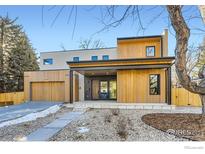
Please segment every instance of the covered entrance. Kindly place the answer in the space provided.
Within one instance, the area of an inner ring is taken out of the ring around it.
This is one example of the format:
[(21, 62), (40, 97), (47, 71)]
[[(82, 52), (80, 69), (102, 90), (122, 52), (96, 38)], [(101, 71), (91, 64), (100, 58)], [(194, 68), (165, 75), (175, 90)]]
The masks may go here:
[(85, 100), (116, 100), (117, 98), (117, 83), (116, 76), (109, 75), (107, 76), (85, 76), (85, 82), (84, 86), (85, 90)]
[[(70, 68), (70, 83), (72, 83), (72, 75), (75, 71), (85, 76), (84, 85), (84, 96), (85, 100), (117, 100), (118, 103), (164, 103), (171, 104), (171, 66), (173, 63), (174, 57), (161, 57), (159, 58), (146, 58), (124, 59), (107, 60), (91, 61), (67, 62)], [(71, 95), (72, 97), (73, 87), (71, 84), (70, 89)], [(71, 98), (71, 104), (73, 101)], [(153, 81), (153, 76), (155, 77)]]

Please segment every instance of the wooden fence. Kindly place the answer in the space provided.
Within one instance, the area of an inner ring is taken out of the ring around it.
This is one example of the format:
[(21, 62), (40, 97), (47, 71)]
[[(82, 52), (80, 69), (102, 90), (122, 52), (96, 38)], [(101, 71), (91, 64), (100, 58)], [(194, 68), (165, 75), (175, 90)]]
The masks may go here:
[[(174, 87), (173, 89), (172, 87), (172, 104), (178, 106), (201, 106), (201, 101), (199, 95), (192, 93), (188, 91), (183, 88), (178, 88)], [(23, 102), (24, 102), (24, 92), (14, 92), (10, 93), (0, 93), (0, 106), (12, 104), (19, 104)]]
[(198, 94), (195, 94), (188, 91), (183, 88), (178, 88), (174, 87), (173, 89), (172, 87), (172, 104), (178, 106), (201, 106), (201, 102), (200, 97)]
[(24, 102), (24, 92), (13, 92), (11, 93), (0, 93), (0, 106), (9, 105), (15, 104), (19, 104), (23, 102)]

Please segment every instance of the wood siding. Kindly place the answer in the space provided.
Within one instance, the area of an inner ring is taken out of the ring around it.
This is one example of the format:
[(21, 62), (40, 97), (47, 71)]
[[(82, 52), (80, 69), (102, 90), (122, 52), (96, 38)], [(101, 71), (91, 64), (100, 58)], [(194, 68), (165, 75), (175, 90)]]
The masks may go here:
[(99, 99), (99, 80), (92, 80), (92, 99)]
[(148, 38), (144, 39), (140, 39), (126, 40), (118, 41), (117, 50), (117, 55), (119, 59), (128, 58), (146, 58), (146, 46), (155, 46), (155, 57), (161, 57), (161, 38), (153, 38), (147, 39)]
[[(145, 70), (121, 70), (117, 71), (117, 100), (118, 102), (127, 103), (164, 103), (166, 102), (165, 97), (166, 99), (165, 80), (165, 70), (163, 69), (147, 69)], [(149, 92), (149, 75), (151, 74), (160, 74), (160, 95), (150, 95)]]
[(183, 88), (179, 88), (173, 87), (172, 90), (172, 104), (178, 106), (191, 106), (200, 107), (201, 105), (201, 101), (199, 95), (197, 94), (192, 93)]
[[(43, 99), (44, 100), (61, 100), (65, 102), (69, 102), (70, 100), (70, 90), (69, 70), (56, 70), (54, 71), (41, 71), (25, 72), (24, 75), (24, 90), (25, 100), (28, 101), (29, 101), (33, 98), (31, 97), (38, 98), (37, 100)], [(79, 98), (79, 83), (75, 80), (78, 80), (77, 74), (74, 74), (74, 85), (77, 84), (78, 84), (78, 85), (74, 86), (73, 94), (74, 96), (74, 100), (78, 100)], [(50, 90), (57, 91), (59, 90), (60, 92), (53, 93), (55, 92), (49, 92)], [(38, 90), (42, 92), (40, 92), (36, 93), (34, 92)], [(39, 94), (42, 93), (46, 95)], [(34, 87), (31, 86), (34, 85)]]

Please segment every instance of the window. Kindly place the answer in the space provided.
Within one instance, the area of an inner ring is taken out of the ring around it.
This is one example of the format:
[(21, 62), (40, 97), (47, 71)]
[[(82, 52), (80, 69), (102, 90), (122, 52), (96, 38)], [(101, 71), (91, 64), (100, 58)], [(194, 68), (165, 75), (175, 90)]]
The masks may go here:
[(98, 60), (98, 56), (93, 56), (91, 57), (92, 61), (97, 61)]
[(104, 60), (109, 60), (109, 55), (103, 55), (102, 58)]
[(154, 75), (150, 75), (149, 78), (150, 84), (149, 82), (150, 86), (150, 95), (160, 95), (160, 75), (158, 74), (152, 74)]
[(146, 49), (146, 55), (147, 57), (151, 57), (155, 56), (155, 46), (147, 46)]
[(79, 60), (79, 57), (73, 57), (73, 61), (76, 62), (80, 61)]
[(107, 93), (108, 91), (108, 82), (106, 81), (100, 81), (100, 93)]
[(44, 65), (52, 65), (53, 63), (53, 59), (51, 58), (47, 58), (49, 59), (44, 59), (43, 62)]

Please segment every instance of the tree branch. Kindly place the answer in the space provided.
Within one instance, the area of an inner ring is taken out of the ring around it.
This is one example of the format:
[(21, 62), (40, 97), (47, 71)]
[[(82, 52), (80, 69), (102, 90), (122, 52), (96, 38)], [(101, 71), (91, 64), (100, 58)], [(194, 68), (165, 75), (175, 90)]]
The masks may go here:
[(187, 48), (190, 35), (190, 30), (187, 25), (182, 15), (181, 8), (181, 6), (173, 6), (169, 5), (168, 7), (167, 5), (167, 9), (170, 17), (171, 23), (176, 33), (176, 42), (177, 44), (175, 50), (176, 59), (175, 63), (176, 67), (176, 72), (178, 76), (180, 83), (184, 88), (194, 93), (203, 94), (204, 96), (205, 92), (205, 88), (197, 85), (195, 82), (192, 82), (190, 77), (188, 74), (186, 67), (186, 55), (188, 48)]

